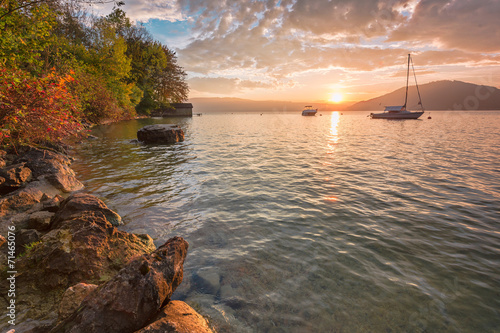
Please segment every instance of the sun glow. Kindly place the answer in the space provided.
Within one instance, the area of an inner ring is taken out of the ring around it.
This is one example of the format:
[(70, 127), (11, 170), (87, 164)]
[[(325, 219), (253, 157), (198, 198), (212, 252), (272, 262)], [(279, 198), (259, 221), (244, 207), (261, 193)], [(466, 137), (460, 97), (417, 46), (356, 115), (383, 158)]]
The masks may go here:
[(332, 93), (330, 99), (331, 102), (338, 103), (342, 101), (343, 99), (343, 97), (341, 93)]

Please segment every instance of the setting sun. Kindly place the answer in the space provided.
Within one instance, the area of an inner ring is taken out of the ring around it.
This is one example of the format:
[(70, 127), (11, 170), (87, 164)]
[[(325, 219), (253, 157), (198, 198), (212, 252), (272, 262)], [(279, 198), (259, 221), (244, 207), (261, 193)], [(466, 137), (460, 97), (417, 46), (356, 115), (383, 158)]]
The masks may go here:
[(332, 93), (330, 99), (331, 102), (339, 103), (340, 102), (344, 99), (343, 98), (342, 94), (338, 93)]

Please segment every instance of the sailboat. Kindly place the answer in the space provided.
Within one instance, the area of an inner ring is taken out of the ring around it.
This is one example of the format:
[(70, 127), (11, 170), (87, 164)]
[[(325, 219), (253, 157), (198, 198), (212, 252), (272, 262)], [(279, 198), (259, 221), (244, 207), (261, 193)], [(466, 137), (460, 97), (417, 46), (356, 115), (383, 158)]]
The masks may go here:
[[(374, 119), (417, 119), (424, 113), (424, 109), (422, 103), (421, 98), (416, 79), (415, 71), (413, 65), (412, 59), (410, 54), (408, 54), (408, 60), (407, 77), (406, 86), (405, 101), (404, 105), (400, 106), (386, 106), (383, 113), (371, 113), (370, 117)], [(421, 111), (417, 111), (413, 112), (407, 110), (408, 94), (409, 72), (410, 68), (410, 64), (411, 64), (413, 71), (417, 91), (419, 100), (418, 104), (421, 108)]]

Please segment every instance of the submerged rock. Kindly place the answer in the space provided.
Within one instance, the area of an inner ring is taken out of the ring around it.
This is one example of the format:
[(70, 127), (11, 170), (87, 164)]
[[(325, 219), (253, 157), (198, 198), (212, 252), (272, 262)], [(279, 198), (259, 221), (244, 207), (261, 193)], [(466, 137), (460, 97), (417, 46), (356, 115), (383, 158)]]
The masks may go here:
[(219, 270), (215, 267), (206, 267), (198, 270), (193, 277), (195, 284), (202, 290), (206, 293), (210, 294), (214, 294), (214, 295), (218, 293), (220, 288), (220, 277)]
[(188, 243), (180, 237), (174, 237), (152, 253), (143, 255), (134, 259), (113, 278), (84, 300), (78, 310), (52, 330), (51, 333), (73, 333), (77, 332), (96, 333), (120, 333), (133, 332), (144, 326), (150, 318), (157, 314), (161, 307), (168, 302), (173, 292), (183, 280), (183, 265), (188, 249)]
[(140, 129), (137, 133), (138, 140), (145, 143), (174, 143), (179, 142), (184, 140), (184, 133), (181, 128), (177, 125), (173, 124), (157, 124), (146, 126)]
[(199, 333), (210, 333), (214, 332), (210, 328), (205, 318), (204, 318), (188, 305), (181, 301), (172, 301), (167, 304), (150, 324), (134, 333), (162, 333), (166, 332), (173, 333), (190, 333), (194, 332)]

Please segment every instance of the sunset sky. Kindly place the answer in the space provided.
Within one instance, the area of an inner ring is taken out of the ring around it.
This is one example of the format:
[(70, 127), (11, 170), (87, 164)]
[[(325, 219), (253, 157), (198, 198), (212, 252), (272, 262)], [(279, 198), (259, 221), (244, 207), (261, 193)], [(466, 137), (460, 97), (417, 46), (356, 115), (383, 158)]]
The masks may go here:
[(177, 51), (178, 61), (188, 74), (190, 97), (235, 97), (258, 100), (320, 101), (337, 100), (365, 100), (391, 91), (404, 86), (407, 54), (412, 53), (419, 84), (440, 80), (457, 80), (500, 87), (500, 0), (278, 0), (260, 1), (238, 0), (127, 0), (123, 8), (129, 17), (144, 24), (156, 39)]

